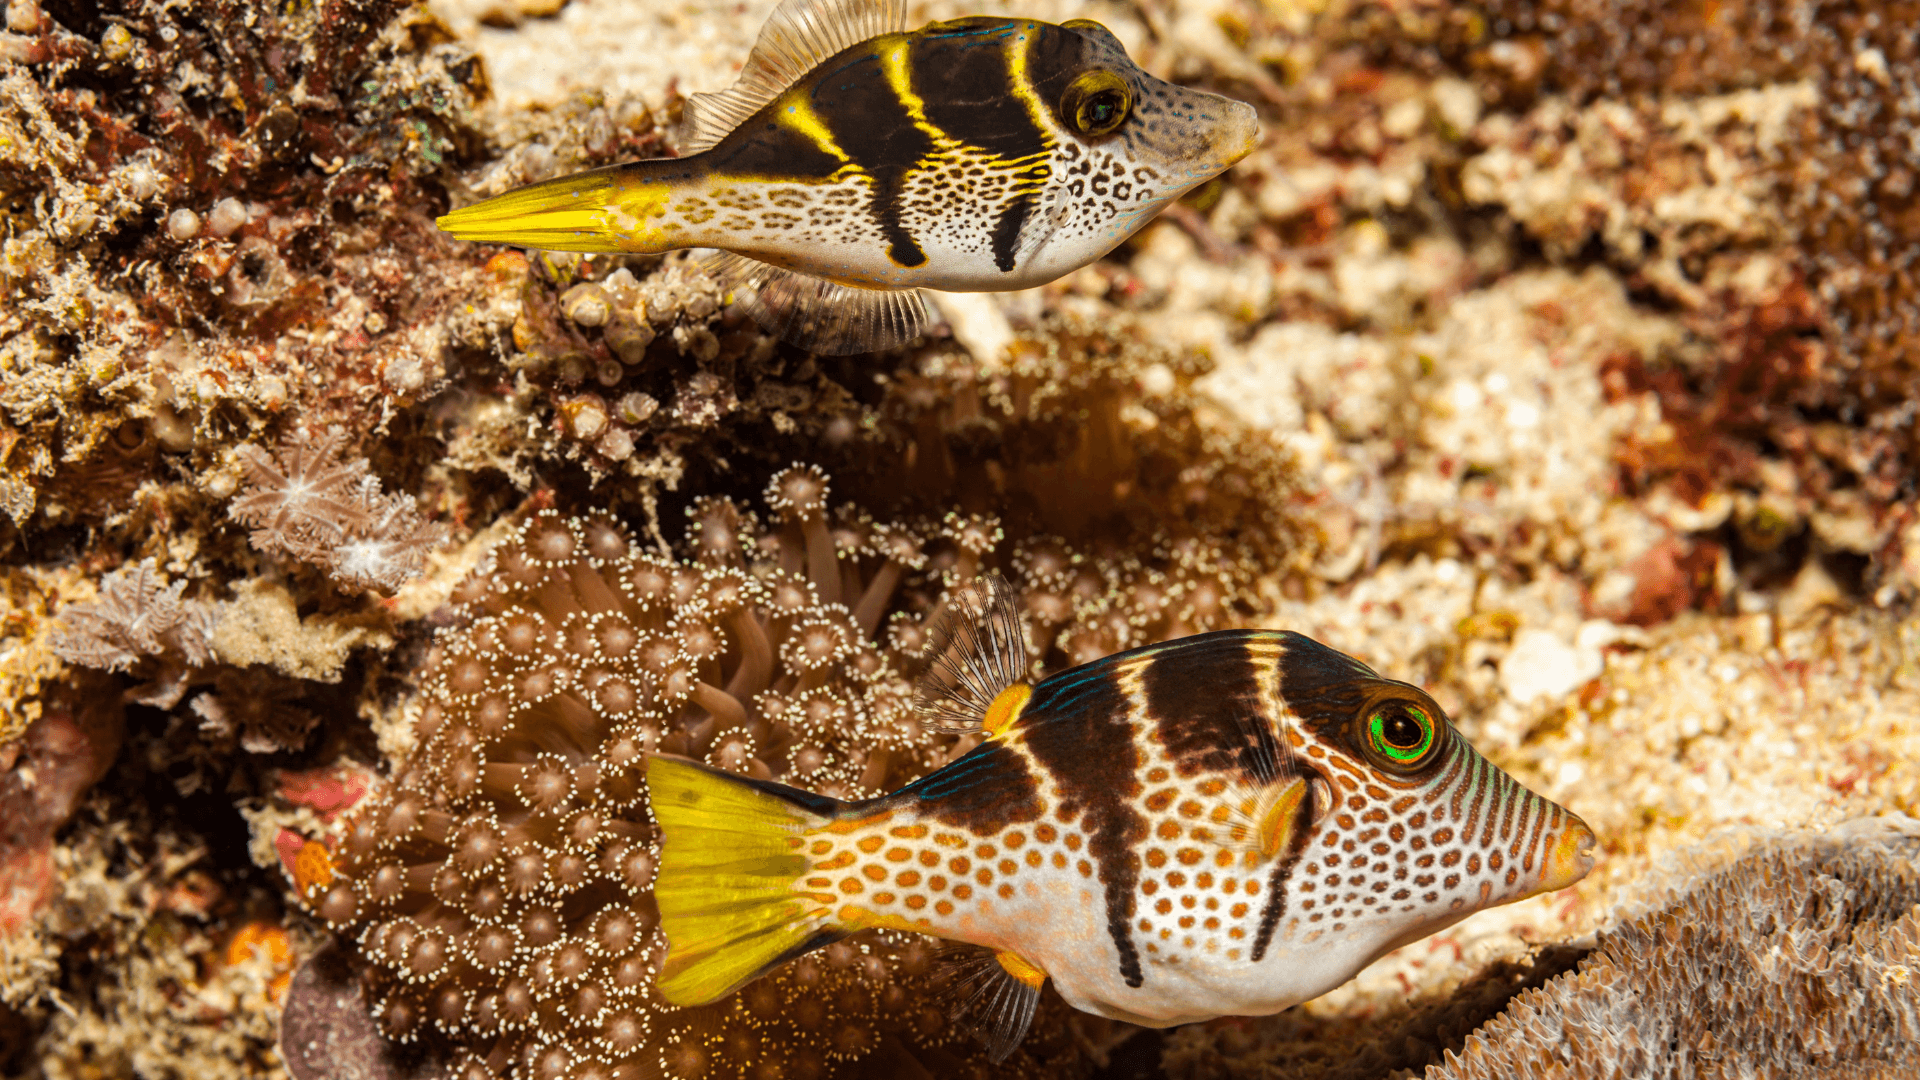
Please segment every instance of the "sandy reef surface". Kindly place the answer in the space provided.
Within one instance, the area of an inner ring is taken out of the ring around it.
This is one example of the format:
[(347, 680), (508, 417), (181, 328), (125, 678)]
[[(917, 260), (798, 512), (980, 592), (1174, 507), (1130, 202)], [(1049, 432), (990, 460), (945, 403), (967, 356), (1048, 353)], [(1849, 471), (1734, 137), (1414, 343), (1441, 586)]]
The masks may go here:
[[(338, 0), (290, 12), (245, 3), (10, 2), (0, 43), (0, 1055), (3, 1076), (288, 1076), (275, 1037), (291, 971), (330, 936), (301, 898), (307, 843), (335, 844), (343, 814), (406, 760), (424, 704), (418, 678), (458, 581), (530, 509), (611, 510), (640, 542), (689, 558), (716, 498), (762, 515), (768, 478), (796, 461), (823, 469), (848, 524), (922, 544), (933, 560), (887, 610), (927, 603), (935, 578), (997, 566), (1059, 609), (1034, 609), (1036, 662), (1055, 669), (1170, 633), (1239, 625), (1297, 629), (1429, 690), (1488, 757), (1595, 827), (1601, 861), (1576, 888), (1485, 913), (1382, 959), (1351, 984), (1276, 1018), (1226, 1019), (1151, 1036), (1059, 1012), (1049, 1055), (1016, 1062), (1033, 1075), (1435, 1076), (1473, 1028), (1595, 949), (1595, 938), (1728, 866), (1728, 844), (1827, 852), (1813, 834), (1920, 804), (1920, 68), (1912, 4), (1186, 0), (911, 3), (914, 21), (990, 12), (1105, 21), (1149, 71), (1256, 103), (1263, 145), (1097, 264), (1032, 293), (943, 297), (928, 340), (888, 356), (812, 359), (762, 337), (687, 259), (529, 258), (452, 242), (430, 218), (532, 178), (672, 150), (682, 96), (732, 81), (770, 0), (433, 0), (422, 7)], [(1910, 848), (1906, 866), (1819, 854), (1901, 917), (1917, 902)], [(278, 493), (305, 476), (339, 496), (333, 519), (291, 524)], [(891, 1036), (821, 1060), (847, 1074), (919, 1064)], [(665, 1063), (682, 1076), (744, 1074), (751, 1051)], [(1920, 966), (1876, 983), (1913, 1017)], [(872, 1001), (825, 1018), (829, 1041), (871, 1019)], [(857, 756), (847, 784), (913, 775)], [(1746, 1022), (1801, 1024), (1790, 995)], [(1444, 1075), (1507, 1067), (1484, 1046)], [(1885, 948), (1920, 965), (1920, 928)], [(1072, 568), (1050, 578), (1037, 569), (1057, 548)]]

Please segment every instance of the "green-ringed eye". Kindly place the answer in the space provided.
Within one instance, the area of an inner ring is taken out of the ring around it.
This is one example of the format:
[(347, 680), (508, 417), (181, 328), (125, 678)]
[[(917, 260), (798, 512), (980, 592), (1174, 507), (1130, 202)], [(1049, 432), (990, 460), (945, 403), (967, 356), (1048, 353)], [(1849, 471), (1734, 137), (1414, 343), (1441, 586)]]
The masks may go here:
[(1126, 81), (1112, 71), (1092, 70), (1077, 76), (1062, 95), (1060, 111), (1067, 124), (1080, 135), (1094, 137), (1107, 135), (1123, 124), (1131, 110), (1131, 90)]
[(1396, 702), (1377, 709), (1369, 716), (1366, 727), (1367, 745), (1382, 764), (1390, 768), (1411, 768), (1421, 763), (1433, 748), (1437, 737), (1437, 726), (1431, 715), (1420, 706)]

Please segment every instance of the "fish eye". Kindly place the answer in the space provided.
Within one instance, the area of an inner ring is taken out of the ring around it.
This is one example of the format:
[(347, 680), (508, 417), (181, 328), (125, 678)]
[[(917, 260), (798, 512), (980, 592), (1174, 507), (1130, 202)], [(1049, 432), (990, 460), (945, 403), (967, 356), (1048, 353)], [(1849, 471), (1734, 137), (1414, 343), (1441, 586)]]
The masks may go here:
[(1112, 71), (1094, 70), (1081, 74), (1066, 88), (1061, 101), (1061, 114), (1076, 132), (1087, 137), (1103, 136), (1117, 129), (1128, 117), (1131, 107), (1131, 91), (1126, 81)]
[(1438, 725), (1426, 709), (1412, 703), (1394, 702), (1375, 708), (1366, 719), (1364, 735), (1365, 746), (1377, 763), (1390, 770), (1404, 771), (1416, 768), (1428, 758), (1438, 739)]

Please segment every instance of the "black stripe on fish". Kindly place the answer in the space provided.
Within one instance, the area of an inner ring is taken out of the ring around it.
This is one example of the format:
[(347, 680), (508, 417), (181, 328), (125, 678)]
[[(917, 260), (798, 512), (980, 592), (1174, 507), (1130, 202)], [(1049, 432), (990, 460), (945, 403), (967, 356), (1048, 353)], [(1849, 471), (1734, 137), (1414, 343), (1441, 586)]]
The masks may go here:
[(1294, 631), (1280, 632), (1284, 647), (1280, 660), (1280, 693), (1287, 708), (1308, 728), (1323, 737), (1352, 745), (1350, 721), (1366, 705), (1369, 695), (1387, 682), (1360, 661)]
[[(1064, 71), (1060, 52), (1083, 47), (1067, 40), (1070, 35), (1052, 27), (988, 17), (973, 17), (930, 26), (916, 35), (909, 52), (911, 77), (929, 122), (953, 139), (984, 150), (1012, 164), (1049, 152), (1054, 140), (1037, 123), (1019, 91), (1030, 85), (1035, 63), (1044, 65), (1048, 74)], [(1017, 80), (1012, 60), (1023, 57), (1030, 75), (1025, 87)]]
[(901, 223), (905, 176), (934, 150), (933, 137), (914, 123), (906, 105), (890, 85), (878, 51), (868, 43), (839, 54), (810, 77), (812, 108), (843, 153), (871, 179), (870, 211), (889, 244), (888, 257), (901, 267), (918, 267), (928, 261), (925, 253)]
[(1009, 825), (1037, 820), (1043, 813), (1037, 782), (1023, 757), (1004, 743), (988, 743), (880, 801), (890, 805), (918, 804), (918, 811), (940, 822), (969, 830), (979, 836), (991, 836)]
[(1057, 815), (1064, 824), (1079, 821), (1105, 893), (1108, 926), (1119, 958), (1119, 970), (1128, 987), (1140, 987), (1144, 980), (1138, 950), (1130, 936), (1136, 889), (1141, 871), (1140, 846), (1150, 834), (1145, 818), (1132, 804), (1140, 793), (1140, 753), (1132, 738), (1128, 719), (1133, 702), (1119, 683), (1115, 667), (1127, 653), (1054, 675), (1038, 684), (1018, 724), (1026, 749), (1052, 779), (1058, 798)]
[(1002, 212), (991, 235), (991, 248), (996, 266), (1001, 272), (1010, 273), (1015, 269), (1021, 231), (1030, 218), (1040, 199), (1039, 190), (1031, 190), (1016, 196)]
[(1141, 672), (1147, 715), (1155, 722), (1154, 734), (1180, 776), (1189, 778), (1204, 772), (1223, 772), (1241, 769), (1245, 780), (1254, 781), (1253, 773), (1244, 771), (1249, 747), (1244, 717), (1265, 715), (1257, 664), (1248, 647), (1250, 635), (1239, 630), (1195, 636), (1156, 650), (1152, 660)]
[(778, 100), (713, 147), (702, 159), (715, 174), (790, 179), (800, 182), (819, 182), (830, 177), (843, 166), (841, 160), (804, 133), (777, 121), (775, 110), (780, 106)]

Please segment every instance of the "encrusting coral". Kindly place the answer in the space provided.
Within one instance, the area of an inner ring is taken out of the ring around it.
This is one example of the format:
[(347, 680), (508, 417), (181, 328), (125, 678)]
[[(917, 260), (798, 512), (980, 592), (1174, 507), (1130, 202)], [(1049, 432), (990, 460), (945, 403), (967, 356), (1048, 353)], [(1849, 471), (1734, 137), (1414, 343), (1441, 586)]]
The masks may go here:
[(1671, 884), (1663, 902), (1601, 935), (1598, 947), (1572, 972), (1520, 995), (1502, 1015), (1467, 1039), (1464, 1050), (1425, 1074), (1431, 1080), (1618, 1080), (1692, 1076), (1911, 1075), (1920, 1067), (1920, 937), (1920, 822), (1897, 816), (1857, 821), (1823, 835), (1757, 837), (1740, 856)]
[[(658, 849), (640, 773), (644, 755), (657, 749), (692, 756), (723, 768), (850, 798), (886, 792), (972, 747), (927, 731), (912, 710), (910, 678), (929, 650), (943, 584), (969, 581), (998, 539), (990, 522), (951, 520), (935, 531), (876, 521), (830, 501), (826, 476), (797, 465), (775, 475), (766, 492), (770, 521), (719, 498), (694, 505), (686, 561), (643, 551), (614, 520), (537, 511), (452, 593), (460, 627), (438, 637), (423, 674), (417, 745), (388, 787), (352, 813), (335, 853), (312, 841), (293, 861), (300, 894), (324, 920), (356, 940), (371, 976), (370, 999), (387, 1036), (404, 1043), (433, 1034), (463, 1047), (462, 1077), (525, 1076), (819, 1076), (860, 1065), (889, 1073), (905, 1053), (941, 1075), (984, 1060), (969, 1036), (932, 999), (935, 949), (918, 936), (870, 932), (836, 944), (710, 1006), (674, 1009), (658, 998), (652, 976), (665, 948), (649, 889)], [(1059, 1058), (1069, 1027), (1061, 1021), (1015, 1065)]]

